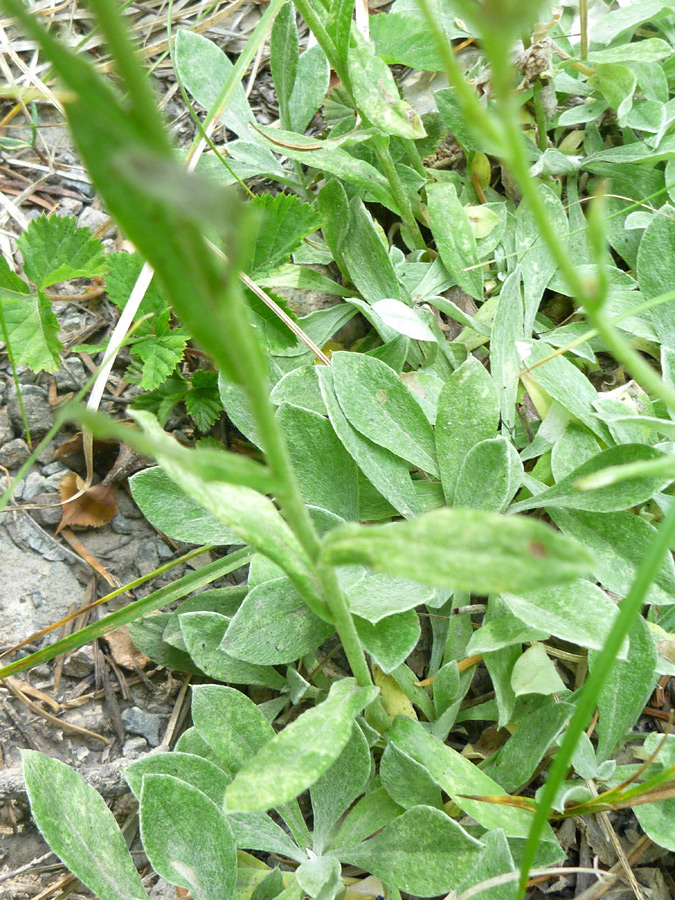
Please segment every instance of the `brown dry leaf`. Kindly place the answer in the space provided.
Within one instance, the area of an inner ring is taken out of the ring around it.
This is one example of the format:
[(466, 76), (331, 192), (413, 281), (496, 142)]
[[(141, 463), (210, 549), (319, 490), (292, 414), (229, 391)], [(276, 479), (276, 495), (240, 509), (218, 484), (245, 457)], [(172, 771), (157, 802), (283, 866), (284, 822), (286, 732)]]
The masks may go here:
[(150, 663), (150, 659), (138, 649), (134, 645), (126, 626), (123, 626), (107, 634), (102, 638), (108, 645), (115, 663), (120, 666), (127, 669), (133, 669), (136, 667), (143, 668)]
[[(118, 490), (114, 484), (108, 485), (97, 484), (90, 487), (79, 497), (63, 507), (62, 519), (55, 532), (56, 535), (65, 527), (75, 525), (99, 527), (109, 522), (117, 512), (118, 508), (116, 495)], [(61, 499), (64, 503), (81, 490), (86, 482), (72, 471), (62, 481), (59, 490)]]

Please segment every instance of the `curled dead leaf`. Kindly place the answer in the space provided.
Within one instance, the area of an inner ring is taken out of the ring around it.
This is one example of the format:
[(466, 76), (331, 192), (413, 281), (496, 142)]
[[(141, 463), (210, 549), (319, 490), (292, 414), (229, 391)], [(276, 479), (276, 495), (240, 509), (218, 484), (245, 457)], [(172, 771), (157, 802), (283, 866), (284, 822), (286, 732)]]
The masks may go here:
[(64, 505), (61, 520), (55, 532), (57, 535), (63, 528), (75, 525), (94, 527), (100, 527), (110, 521), (118, 511), (116, 484), (107, 485), (99, 484), (91, 486), (78, 497), (71, 502), (65, 503), (85, 486), (84, 480), (72, 471), (63, 480), (59, 488), (59, 494)]

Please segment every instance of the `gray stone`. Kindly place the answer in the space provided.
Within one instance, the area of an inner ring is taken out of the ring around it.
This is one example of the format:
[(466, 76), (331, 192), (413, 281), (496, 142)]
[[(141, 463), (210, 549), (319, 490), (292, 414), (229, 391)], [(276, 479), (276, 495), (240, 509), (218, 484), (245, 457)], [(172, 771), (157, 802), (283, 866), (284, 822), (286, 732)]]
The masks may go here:
[(24, 501), (29, 501), (46, 491), (46, 480), (40, 473), (33, 471), (28, 474), (25, 480), (23, 494), (22, 496)]
[(121, 712), (121, 718), (128, 732), (144, 737), (150, 746), (154, 747), (158, 746), (160, 742), (160, 738), (159, 734), (161, 725), (161, 717), (155, 714), (146, 712), (137, 707), (131, 707)]
[[(109, 216), (101, 210), (88, 206), (82, 212), (78, 218), (78, 227), (86, 227), (94, 231), (104, 224), (108, 220)], [(114, 230), (114, 224), (111, 224), (110, 228), (106, 231), (103, 237), (110, 235)]]
[[(0, 528), (0, 581), (2, 585), (2, 598), (0, 602), (0, 646), (7, 647), (24, 640), (37, 631), (46, 627), (66, 614), (70, 605), (81, 598), (82, 590), (72, 570), (62, 562), (50, 562), (30, 550), (22, 550), (12, 543), (4, 529)], [(44, 643), (49, 643), (54, 638), (48, 638)], [(28, 518), (22, 514), (21, 519)]]
[(160, 877), (152, 888), (150, 888), (149, 895), (150, 900), (174, 900), (178, 897), (176, 887), (172, 885), (167, 881)]
[(63, 508), (60, 502), (60, 497), (58, 493), (40, 493), (32, 499), (32, 504), (38, 507), (30, 511), (33, 517), (41, 526), (52, 526), (56, 525), (61, 521)]
[(80, 679), (86, 676), (92, 672), (94, 668), (94, 657), (93, 650), (91, 645), (85, 645), (70, 653), (64, 662), (63, 669), (63, 673), (68, 676)]
[(111, 520), (110, 525), (113, 531), (118, 534), (133, 534), (136, 528), (133, 522), (119, 513), (117, 513)]
[(56, 214), (63, 216), (71, 216), (75, 217), (79, 215), (83, 207), (83, 203), (75, 198), (65, 197), (61, 199), (59, 206), (56, 211)]
[(122, 748), (122, 756), (129, 759), (136, 759), (148, 751), (148, 742), (142, 736), (136, 736), (138, 737), (129, 738), (124, 744)]
[(30, 455), (30, 449), (24, 440), (19, 437), (4, 444), (0, 449), (0, 465), (8, 469), (14, 469), (19, 467), (27, 460)]
[(14, 431), (10, 421), (8, 410), (4, 407), (0, 409), (0, 446), (1, 446), (11, 441), (14, 437)]
[(145, 540), (139, 544), (137, 552), (137, 564), (140, 574), (144, 576), (150, 573), (159, 567), (159, 556), (155, 540)]
[[(38, 385), (25, 384), (21, 386), (21, 390), (26, 417), (33, 440), (43, 437), (51, 427), (51, 411), (47, 398), (46, 390)], [(20, 434), (24, 433), (23, 420), (15, 386), (11, 384), (8, 393), (8, 410), (11, 421), (16, 431)]]
[(65, 475), (69, 471), (59, 460), (50, 462), (42, 467), (42, 474), (47, 478), (57, 474)]
[(83, 363), (78, 357), (72, 356), (63, 360), (61, 369), (54, 376), (57, 388), (61, 391), (77, 391), (86, 383), (87, 377)]
[[(54, 491), (58, 491), (64, 478), (70, 473), (70, 470), (66, 467), (58, 463), (58, 469), (50, 474), (45, 480), (45, 486), (47, 490)], [(44, 467), (41, 474), (46, 475)]]
[(174, 555), (174, 551), (167, 543), (160, 539), (156, 540), (156, 545), (158, 556), (161, 560), (165, 560), (172, 559)]

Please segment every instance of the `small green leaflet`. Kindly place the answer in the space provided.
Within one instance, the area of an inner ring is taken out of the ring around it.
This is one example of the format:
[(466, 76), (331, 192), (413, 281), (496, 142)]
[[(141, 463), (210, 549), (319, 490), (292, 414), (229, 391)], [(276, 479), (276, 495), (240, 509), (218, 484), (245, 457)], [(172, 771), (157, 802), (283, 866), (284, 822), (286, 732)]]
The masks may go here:
[(62, 345), (58, 338), (59, 324), (49, 301), (41, 291), (36, 294), (27, 293), (20, 300), (16, 295), (11, 297), (0, 288), (0, 300), (4, 322), (7, 329), (7, 336), (1, 334), (2, 340), (8, 339), (12, 350), (15, 364), (28, 366), (35, 372), (44, 371), (53, 372), (59, 370)]
[(441, 260), (457, 284), (473, 297), (483, 301), (483, 276), (478, 257), (475, 237), (467, 215), (458, 198), (455, 185), (446, 181), (428, 185), (427, 190), (430, 225)]
[(318, 229), (322, 223), (322, 217), (316, 207), (301, 201), (296, 195), (279, 193), (275, 196), (266, 193), (253, 199), (250, 205), (260, 214), (260, 224), (255, 245), (254, 258), (251, 271), (254, 278), (264, 275), (289, 262), (292, 254), (302, 243), (304, 238)]

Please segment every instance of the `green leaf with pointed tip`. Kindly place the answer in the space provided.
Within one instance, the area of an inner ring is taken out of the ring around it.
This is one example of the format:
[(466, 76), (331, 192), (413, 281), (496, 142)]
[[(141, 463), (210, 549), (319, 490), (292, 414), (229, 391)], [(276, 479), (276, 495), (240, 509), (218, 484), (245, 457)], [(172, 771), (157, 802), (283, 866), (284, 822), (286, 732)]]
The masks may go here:
[(389, 68), (377, 54), (374, 45), (364, 39), (358, 30), (353, 30), (352, 41), (348, 51), (348, 67), (352, 91), (358, 108), (368, 120), (386, 134), (413, 140), (425, 137), (426, 133), (420, 117), (400, 96), (399, 90), (393, 75)]
[(243, 544), (242, 540), (225, 527), (221, 522), (191, 499), (160, 467), (153, 467), (137, 473), (130, 478), (129, 483), (134, 500), (150, 523), (171, 538), (197, 544), (215, 544), (220, 545)]
[[(655, 643), (647, 623), (642, 617), (638, 617), (629, 635), (630, 641), (627, 658), (615, 662), (598, 699), (597, 756), (599, 762), (609, 759), (619, 742), (634, 726), (655, 686), (658, 676), (656, 670), (657, 656)], [(592, 673), (597, 654), (592, 652), (589, 656), (589, 668)]]
[[(399, 749), (425, 767), (429, 775), (453, 800), (460, 808), (487, 829), (503, 828), (508, 837), (526, 837), (533, 817), (527, 810), (482, 802), (469, 799), (462, 795), (498, 796), (506, 793), (498, 784), (458, 752), (434, 737), (418, 722), (399, 716), (388, 736)], [(555, 840), (550, 825), (544, 832), (546, 842)]]
[(334, 633), (334, 626), (315, 615), (297, 592), (288, 578), (282, 577), (260, 584), (251, 590), (230, 623), (220, 647), (228, 654), (258, 665), (272, 665), (293, 662), (318, 647)]
[(386, 674), (396, 670), (414, 650), (420, 638), (421, 630), (418, 616), (413, 609), (386, 617), (375, 624), (356, 616), (354, 622), (364, 650)]
[(198, 429), (203, 433), (207, 432), (220, 417), (223, 411), (218, 392), (218, 377), (216, 372), (199, 369), (194, 372), (189, 385), (189, 389), (185, 396), (185, 403), (188, 414), (193, 418)]
[(338, 860), (332, 857), (323, 857), (319, 856), (304, 861), (296, 871), (297, 883), (307, 896), (316, 900), (333, 900), (339, 893), (345, 891), (341, 873), (342, 868)]
[[(172, 883), (191, 891), (196, 900), (231, 900), (234, 894), (237, 874), (236, 848), (231, 830), (225, 817), (216, 804), (204, 793), (192, 785), (166, 774), (148, 774), (143, 779), (139, 815), (143, 847), (154, 870)], [(195, 840), (196, 829), (199, 829), (199, 841)]]
[(323, 51), (319, 45), (315, 44), (302, 53), (298, 60), (296, 78), (289, 102), (290, 130), (303, 133), (324, 101), (329, 87), (330, 67)]
[(261, 711), (245, 694), (232, 688), (215, 685), (200, 685), (192, 688), (192, 718), (198, 733), (217, 754), (219, 758), (229, 771), (234, 774), (270, 740), (274, 737), (274, 730)]
[(189, 612), (180, 616), (180, 626), (187, 650), (195, 664), (209, 677), (221, 682), (236, 684), (258, 684), (278, 690), (282, 689), (286, 683), (282, 676), (270, 666), (260, 666), (233, 657), (220, 647), (230, 622), (228, 618), (213, 612)]
[(410, 521), (378, 526), (345, 525), (330, 531), (323, 540), (322, 558), (335, 565), (359, 563), (379, 571), (436, 586), (482, 594), (531, 590), (572, 580), (587, 573), (593, 562), (582, 546), (560, 535), (544, 524), (524, 517), (505, 517), (476, 510), (444, 508), (430, 511)]
[(363, 435), (409, 462), (418, 466), (430, 474), (439, 475), (433, 431), (420, 407), (407, 387), (387, 364), (373, 357), (352, 353), (341, 352), (333, 354), (332, 361), (333, 382), (340, 405), (349, 422)]
[(387, 575), (370, 575), (345, 587), (345, 592), (351, 611), (356, 615), (374, 624), (387, 617), (416, 607), (434, 600), (436, 594), (435, 590), (412, 581)]
[(359, 687), (353, 678), (345, 678), (333, 684), (327, 699), (314, 709), (308, 710), (265, 745), (238, 773), (226, 793), (227, 809), (249, 811), (264, 810), (293, 799), (310, 786), (333, 764), (349, 741), (355, 716), (378, 695), (376, 687)]
[[(594, 559), (593, 576), (607, 589), (620, 596), (626, 595), (635, 577), (639, 564), (657, 530), (644, 519), (632, 512), (597, 513), (578, 510), (551, 508), (549, 513), (554, 522), (564, 534), (575, 538), (592, 552)], [(670, 605), (675, 603), (675, 565), (671, 556), (667, 555), (646, 595), (646, 602), (659, 605)]]
[(132, 411), (131, 415), (141, 426), (146, 435), (151, 438), (155, 457), (171, 480), (176, 484), (199, 505), (241, 537), (280, 565), (289, 575), (310, 587), (309, 562), (297, 539), (269, 499), (249, 488), (220, 482), (208, 482), (179, 463), (172, 453), (174, 439), (164, 432), (152, 416), (140, 411)]
[(600, 588), (588, 581), (578, 580), (568, 584), (546, 587), (538, 591), (521, 596), (505, 593), (501, 595), (512, 614), (527, 624), (578, 646), (597, 650), (603, 647), (617, 614), (617, 607)]
[(515, 663), (511, 675), (511, 685), (516, 697), (526, 694), (536, 694), (549, 695), (565, 690), (565, 685), (560, 676), (553, 661), (549, 657), (543, 644), (536, 642), (523, 653)]
[(140, 800), (144, 776), (151, 774), (159, 774), (168, 775), (185, 782), (205, 794), (217, 805), (222, 804), (224, 793), (232, 779), (219, 767), (204, 757), (186, 752), (172, 751), (173, 752), (148, 754), (125, 768), (124, 775), (134, 795)]
[(670, 483), (673, 478), (658, 476), (642, 476), (626, 479), (618, 483), (583, 492), (576, 486), (580, 479), (610, 467), (637, 462), (658, 459), (664, 456), (660, 451), (648, 445), (635, 443), (612, 447), (598, 454), (577, 468), (559, 482), (534, 497), (520, 502), (510, 508), (514, 512), (545, 507), (568, 508), (602, 513), (626, 510), (645, 502)]
[(458, 285), (473, 297), (483, 301), (483, 273), (479, 263), (475, 237), (466, 212), (459, 200), (455, 186), (449, 182), (438, 182), (427, 186), (428, 207), (431, 229), (441, 261)]
[(279, 406), (284, 403), (312, 411), (322, 416), (326, 416), (326, 407), (321, 395), (316, 366), (306, 365), (293, 370), (282, 377), (272, 390), (270, 398), (275, 405)]
[(437, 453), (444, 493), (448, 504), (453, 504), (461, 468), (470, 450), (482, 441), (494, 438), (498, 426), (500, 411), (499, 399), (495, 385), (489, 373), (475, 357), (471, 356), (450, 376), (439, 395), (435, 434)]
[(346, 521), (358, 520), (358, 489), (357, 466), (336, 435), (329, 421), (323, 416), (309, 410), (283, 402), (276, 413), (283, 431), (300, 488), (300, 493), (306, 503), (332, 511)]
[(153, 334), (142, 337), (131, 345), (131, 352), (140, 358), (142, 365), (142, 374), (139, 386), (144, 390), (151, 391), (157, 388), (166, 380), (183, 358), (184, 352), (188, 338), (187, 333), (180, 331), (172, 331), (167, 329), (163, 334)]
[[(225, 53), (212, 41), (202, 35), (186, 29), (179, 29), (176, 34), (175, 47), (175, 61), (177, 77), (187, 90), (205, 110), (210, 110), (216, 101), (224, 83), (230, 75), (233, 65)], [(245, 94), (243, 87), (240, 83), (220, 120), (240, 137), (249, 140), (255, 140), (255, 132), (247, 126), (249, 122), (255, 122), (255, 118)]]
[(428, 806), (415, 806), (405, 812), (384, 828), (381, 833), (363, 843), (337, 849), (333, 851), (342, 861), (361, 867), (394, 887), (420, 897), (432, 897), (453, 889), (474, 870), (483, 845), (442, 811)]
[(100, 241), (94, 239), (88, 228), (78, 228), (75, 219), (69, 216), (54, 216), (49, 218), (43, 215), (32, 221), (19, 238), (18, 245), (23, 257), (25, 274), (39, 289), (43, 290), (62, 281), (79, 277), (89, 278), (102, 275), (107, 271), (108, 261)]
[(147, 895), (118, 825), (103, 799), (78, 773), (61, 762), (32, 750), (22, 750), (22, 758), (24, 775), (33, 818), (52, 849), (76, 876), (94, 893), (103, 900), (147, 900)]
[(290, 129), (289, 103), (296, 81), (299, 57), (298, 36), (294, 5), (290, 2), (285, 2), (276, 16), (271, 30), (270, 43), (270, 67), (279, 104), (280, 119), (283, 128)]
[(329, 838), (341, 816), (362, 793), (365, 788), (371, 773), (371, 758), (369, 746), (359, 726), (354, 726), (350, 740), (332, 765), (310, 788), (313, 816), (313, 851), (320, 854), (329, 843)]

